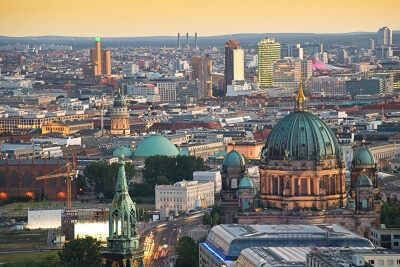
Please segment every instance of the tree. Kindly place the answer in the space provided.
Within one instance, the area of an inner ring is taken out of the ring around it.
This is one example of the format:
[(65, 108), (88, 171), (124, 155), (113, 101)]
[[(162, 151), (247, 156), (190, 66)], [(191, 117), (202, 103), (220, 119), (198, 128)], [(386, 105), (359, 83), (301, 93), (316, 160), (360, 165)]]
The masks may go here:
[(83, 239), (75, 239), (64, 245), (62, 250), (58, 252), (58, 255), (60, 260), (61, 266), (66, 267), (76, 267), (80, 266), (91, 267), (96, 267), (100, 266), (101, 262), (101, 256), (100, 252), (101, 248), (101, 243), (95, 239), (91, 237), (87, 237)]
[(198, 267), (198, 259), (199, 255), (198, 244), (191, 238), (187, 236), (184, 236), (179, 239), (176, 249), (177, 255), (178, 255), (175, 267)]
[(221, 222), (221, 211), (220, 207), (216, 206), (213, 206), (211, 212), (210, 211), (211, 222), (211, 226), (215, 226), (220, 224)]
[(86, 191), (87, 187), (86, 179), (85, 176), (79, 175), (78, 176), (76, 180), (76, 185), (78, 189), (78, 194), (82, 194)]
[(381, 223), (393, 228), (399, 228), (400, 226), (400, 202), (397, 200), (389, 200), (389, 201), (383, 204), (381, 208), (381, 215), (380, 213), (381, 219)]
[(157, 177), (156, 180), (156, 184), (159, 185), (165, 185), (169, 184), (169, 182), (166, 176), (161, 175)]
[(154, 187), (157, 183), (157, 178), (161, 176), (165, 176), (168, 180), (168, 184), (172, 184), (179, 181), (184, 180), (193, 180), (193, 171), (200, 171), (207, 170), (208, 168), (203, 159), (198, 157), (190, 156), (178, 156), (174, 157), (162, 156), (152, 156), (145, 159), (145, 165), (142, 172), (145, 183), (147, 183), (151, 185), (153, 189), (148, 196), (154, 196)]
[[(112, 198), (115, 192), (115, 185), (118, 174), (118, 163), (114, 163), (110, 165), (105, 161), (96, 161), (87, 166), (84, 171), (84, 175), (87, 177), (89, 184), (93, 185), (96, 193), (103, 193), (106, 198)], [(135, 169), (132, 163), (125, 163), (125, 169), (126, 175), (128, 180), (135, 175)]]
[(221, 211), (219, 207), (217, 206), (213, 206), (211, 211), (210, 214), (207, 214), (203, 216), (203, 223), (204, 225), (208, 225), (212, 227), (220, 224), (221, 222)]

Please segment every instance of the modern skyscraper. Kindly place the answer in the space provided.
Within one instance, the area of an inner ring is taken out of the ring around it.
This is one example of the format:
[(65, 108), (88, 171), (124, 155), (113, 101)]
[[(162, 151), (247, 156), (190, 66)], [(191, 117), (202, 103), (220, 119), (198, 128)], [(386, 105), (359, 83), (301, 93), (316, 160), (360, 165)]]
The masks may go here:
[(371, 50), (375, 50), (376, 46), (375, 41), (375, 39), (370, 39), (370, 48)]
[(102, 50), (101, 54), (102, 56), (102, 62), (101, 67), (102, 65), (102, 70), (101, 74), (106, 75), (111, 75), (111, 51), (109, 50)]
[(226, 95), (226, 89), (228, 85), (232, 85), (232, 81), (237, 80), (244, 80), (244, 51), (240, 47), (240, 43), (235, 40), (230, 40), (225, 43), (225, 76), (224, 95)]
[(92, 74), (94, 76), (107, 75), (111, 75), (111, 51), (109, 50), (101, 50), (101, 40), (98, 36), (95, 39), (95, 47), (90, 50)]
[(273, 80), (273, 65), (276, 60), (280, 59), (281, 53), (281, 48), (280, 44), (273, 39), (265, 38), (258, 43), (258, 81), (261, 87), (271, 87)]
[(303, 59), (304, 57), (304, 53), (303, 49), (300, 44), (281, 44), (281, 58), (283, 59), (287, 57), (290, 57)]
[(192, 59), (192, 67), (193, 71), (192, 75), (192, 79), (196, 80), (197, 78), (198, 82), (198, 90), (199, 92), (198, 97), (201, 98), (211, 97), (212, 95), (212, 60), (209, 55), (205, 55), (207, 56), (194, 56)]
[(139, 242), (138, 221), (135, 203), (134, 203), (129, 195), (125, 171), (125, 163), (122, 158), (120, 158), (116, 187), (116, 193), (109, 209), (109, 235), (107, 239), (107, 250), (102, 253), (102, 266), (107, 267), (121, 266), (130, 267), (143, 266), (143, 249)]
[(349, 58), (348, 53), (346, 49), (340, 49), (337, 56), (338, 62), (340, 64), (345, 65), (343, 64), (348, 64), (349, 62)]
[(93, 72), (93, 76), (97, 76), (101, 75), (102, 68), (101, 61), (101, 39), (98, 37), (96, 37), (95, 40), (95, 48), (93, 48), (89, 51), (91, 51), (90, 56), (91, 54), (91, 60)]
[(378, 45), (392, 45), (392, 31), (387, 27), (383, 27), (379, 29), (377, 35), (377, 41)]

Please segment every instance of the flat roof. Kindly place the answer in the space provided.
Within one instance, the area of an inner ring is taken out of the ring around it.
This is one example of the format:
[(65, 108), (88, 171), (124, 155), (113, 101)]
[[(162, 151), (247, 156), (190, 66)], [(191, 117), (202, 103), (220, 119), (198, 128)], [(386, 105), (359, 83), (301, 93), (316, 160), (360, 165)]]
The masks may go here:
[(323, 247), (374, 247), (371, 241), (352, 232), (339, 225), (298, 225), (292, 224), (270, 225), (222, 224), (212, 228), (205, 243), (202, 243), (204, 248), (217, 254), (222, 258), (227, 259), (234, 259), (238, 257), (241, 250), (251, 247), (308, 247), (312, 246)]

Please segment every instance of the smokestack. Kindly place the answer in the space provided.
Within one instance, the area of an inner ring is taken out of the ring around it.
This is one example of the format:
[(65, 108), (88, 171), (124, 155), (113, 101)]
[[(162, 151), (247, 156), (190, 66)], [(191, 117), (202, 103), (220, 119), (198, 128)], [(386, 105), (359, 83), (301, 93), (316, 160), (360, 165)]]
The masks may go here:
[(195, 46), (194, 44), (195, 48), (196, 50), (198, 48), (197, 43), (197, 31), (195, 34)]
[(180, 33), (178, 33), (178, 49), (182, 48), (181, 47), (180, 42)]
[(186, 45), (188, 49), (189, 47), (189, 35), (190, 34), (186, 33)]

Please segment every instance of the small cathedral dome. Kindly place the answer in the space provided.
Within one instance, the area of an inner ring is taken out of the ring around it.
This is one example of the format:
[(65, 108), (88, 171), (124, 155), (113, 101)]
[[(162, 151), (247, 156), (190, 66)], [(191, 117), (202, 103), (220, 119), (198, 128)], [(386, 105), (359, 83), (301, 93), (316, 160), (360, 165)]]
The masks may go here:
[(124, 146), (123, 146), (116, 148), (113, 153), (113, 156), (117, 157), (121, 157), (122, 156), (127, 158), (131, 157), (133, 153), (132, 150)]
[(254, 184), (252, 180), (248, 177), (243, 177), (240, 181), (239, 185), (239, 189), (252, 189), (254, 188)]
[(224, 157), (223, 166), (224, 167), (226, 168), (231, 167), (244, 167), (245, 165), (245, 160), (243, 156), (238, 152), (236, 150), (232, 150)]
[(371, 180), (368, 176), (362, 175), (364, 176), (359, 176), (357, 180), (356, 187), (373, 187), (373, 185)]
[(353, 156), (353, 160), (352, 162), (353, 166), (356, 165), (374, 165), (375, 163), (374, 157), (367, 147), (362, 147), (355, 151), (355, 152)]

